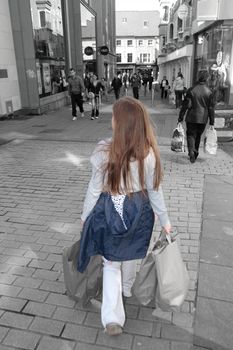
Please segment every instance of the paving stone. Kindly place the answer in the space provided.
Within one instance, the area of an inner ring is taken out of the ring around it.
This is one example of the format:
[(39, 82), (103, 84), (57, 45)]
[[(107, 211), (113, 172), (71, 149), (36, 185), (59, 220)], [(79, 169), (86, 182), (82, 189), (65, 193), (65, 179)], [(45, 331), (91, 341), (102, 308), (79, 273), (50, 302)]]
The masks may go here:
[(74, 349), (75, 345), (75, 342), (67, 341), (68, 340), (56, 339), (58, 338), (44, 336), (41, 340), (37, 349), (38, 350), (70, 350)]
[(95, 343), (97, 335), (98, 330), (95, 328), (87, 327), (85, 326), (75, 325), (67, 323), (64, 330), (62, 334), (62, 338), (70, 339), (72, 340), (76, 340), (89, 343)]
[(0, 320), (0, 324), (5, 326), (23, 329), (27, 329), (33, 319), (33, 317), (21, 314), (10, 312), (6, 311), (1, 317)]
[(47, 281), (49, 280), (45, 281), (40, 285), (40, 289), (53, 292), (64, 294), (66, 290), (64, 283), (53, 281)]
[[(229, 241), (223, 241), (219, 239), (202, 238), (201, 242), (200, 251), (200, 258), (202, 262), (204, 262), (216, 265), (220, 265), (224, 266), (233, 267), (232, 251), (232, 247), (229, 243)], [(219, 238), (221, 237), (220, 235)]]
[(0, 276), (0, 284), (12, 284), (16, 278), (17, 277), (12, 275), (1, 273)]
[(31, 276), (35, 271), (35, 269), (34, 268), (24, 267), (15, 266), (10, 268), (9, 273), (13, 275), (26, 276)]
[(33, 278), (31, 277), (17, 277), (15, 281), (14, 280), (14, 285), (27, 288), (26, 287), (35, 289), (39, 287), (42, 282), (42, 280)]
[(33, 278), (46, 279), (44, 280), (56, 281), (58, 279), (59, 275), (59, 273), (54, 271), (49, 271), (41, 269), (37, 269), (33, 275)]
[(201, 263), (200, 264), (199, 278), (198, 287), (198, 295), (200, 296), (222, 300), (233, 302), (233, 268), (228, 267), (224, 266), (220, 266)]
[(153, 338), (153, 339), (147, 337), (137, 336), (134, 339), (133, 346), (132, 350), (170, 350), (170, 342), (166, 340), (158, 339)]
[(9, 330), (9, 328), (5, 327), (1, 327), (0, 325), (0, 343), (6, 335)]
[(194, 330), (194, 345), (202, 347), (213, 350), (228, 350), (232, 349), (233, 341), (233, 317), (232, 319), (233, 311), (233, 306), (232, 302), (228, 302), (206, 298), (198, 297), (197, 299), (196, 314)]
[(192, 328), (193, 324), (193, 319), (194, 319), (193, 315), (192, 315), (188, 313), (177, 312), (173, 312), (172, 319), (172, 323), (182, 328), (188, 329)]
[(11, 329), (13, 330), (10, 330), (3, 342), (4, 345), (14, 346), (21, 349), (26, 350), (34, 350), (40, 338), (40, 335), (27, 332), (18, 330)]
[(46, 317), (51, 317), (54, 312), (56, 308), (56, 306), (43, 303), (33, 302), (34, 301), (29, 301), (26, 306), (23, 310), (23, 313), (39, 316)]
[(220, 220), (212, 219), (204, 219), (203, 222), (203, 227), (202, 232), (203, 238), (209, 238), (219, 240), (233, 243), (233, 230), (232, 223), (229, 219), (224, 221), (224, 220), (218, 221)]
[(154, 322), (143, 321), (141, 320), (127, 319), (124, 328), (124, 332), (131, 334), (134, 334), (146, 336), (150, 337), (152, 335), (153, 323)]
[(54, 263), (55, 262), (49, 262), (46, 260), (42, 260), (32, 259), (32, 260), (28, 266), (31, 267), (39, 269), (49, 270), (53, 267)]
[(133, 342), (133, 338), (132, 335), (130, 335), (123, 333), (121, 335), (113, 337), (109, 336), (106, 334), (105, 334), (103, 330), (102, 330), (98, 332), (98, 335), (97, 339), (96, 344), (108, 347), (112, 347), (114, 348), (121, 349), (130, 350)]
[(36, 316), (32, 323), (30, 327), (30, 330), (44, 334), (47, 334), (56, 336), (60, 336), (61, 333), (64, 326), (64, 323), (56, 320), (54, 320), (38, 317)]
[(114, 349), (108, 346), (109, 347), (102, 346), (102, 345), (100, 346), (92, 344), (82, 343), (76, 342), (76, 345), (75, 350), (114, 350)]
[(193, 339), (193, 333), (192, 328), (184, 328), (174, 325), (167, 324), (163, 324), (161, 328), (161, 338), (170, 340), (174, 340), (186, 342), (190, 342), (191, 343)]
[(46, 303), (54, 305), (62, 306), (67, 307), (73, 308), (75, 304), (75, 301), (71, 299), (67, 298), (69, 297), (65, 295), (61, 295), (54, 293), (50, 293), (46, 301)]
[(47, 297), (49, 293), (47, 292), (41, 291), (36, 289), (24, 288), (23, 288), (21, 292), (18, 295), (18, 297), (25, 299), (31, 300), (33, 301), (44, 302)]
[[(53, 316), (53, 319), (56, 319), (61, 321), (79, 324), (82, 324), (86, 316), (86, 312), (80, 310), (76, 310), (72, 309), (58, 307), (55, 312)], [(85, 322), (86, 325), (98, 326), (98, 322), (96, 323), (100, 318), (98, 314), (98, 318), (97, 320), (96, 314), (92, 313), (87, 316), (91, 316), (87, 318), (95, 321), (91, 324), (88, 324), (87, 319)], [(101, 327), (101, 322), (100, 325)]]
[(10, 296), (14, 297), (18, 295), (22, 288), (9, 285), (0, 284), (0, 295)]
[(20, 312), (23, 308), (27, 302), (27, 300), (20, 299), (18, 298), (14, 298), (2, 296), (0, 299), (0, 308), (3, 309), (7, 310), (12, 311)]

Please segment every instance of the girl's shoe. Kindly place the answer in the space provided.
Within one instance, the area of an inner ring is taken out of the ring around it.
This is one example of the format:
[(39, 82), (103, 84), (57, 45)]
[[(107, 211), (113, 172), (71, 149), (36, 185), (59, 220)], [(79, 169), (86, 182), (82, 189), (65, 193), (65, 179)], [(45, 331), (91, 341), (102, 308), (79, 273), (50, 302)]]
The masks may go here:
[(107, 324), (105, 329), (105, 333), (111, 336), (117, 335), (121, 334), (123, 330), (122, 331), (122, 327), (118, 324), (114, 323), (111, 323)]

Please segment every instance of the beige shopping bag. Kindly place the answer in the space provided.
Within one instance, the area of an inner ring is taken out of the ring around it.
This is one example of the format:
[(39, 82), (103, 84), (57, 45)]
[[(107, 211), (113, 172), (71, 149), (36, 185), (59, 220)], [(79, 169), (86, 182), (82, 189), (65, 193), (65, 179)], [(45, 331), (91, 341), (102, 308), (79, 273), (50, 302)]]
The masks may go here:
[(158, 283), (157, 304), (160, 308), (166, 311), (170, 310), (174, 310), (182, 305), (184, 301), (188, 291), (189, 285), (189, 276), (185, 265), (183, 261), (177, 241), (174, 239), (166, 242), (162, 247), (153, 250), (153, 256), (155, 260), (156, 266)]

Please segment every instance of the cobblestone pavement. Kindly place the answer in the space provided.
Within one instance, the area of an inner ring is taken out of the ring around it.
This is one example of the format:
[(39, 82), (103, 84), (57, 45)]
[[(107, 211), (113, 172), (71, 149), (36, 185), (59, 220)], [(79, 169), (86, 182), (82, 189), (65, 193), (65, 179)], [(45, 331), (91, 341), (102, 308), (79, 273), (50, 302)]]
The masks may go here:
[[(162, 145), (160, 149), (165, 174), (163, 186), (166, 202), (172, 223), (178, 230), (180, 234), (182, 254), (188, 268), (191, 280), (188, 296), (179, 312), (163, 312), (152, 305), (141, 307), (133, 297), (126, 300), (127, 321), (122, 336), (110, 338), (104, 334), (100, 320), (99, 302), (94, 302), (84, 308), (66, 296), (63, 280), (61, 256), (63, 248), (70, 245), (79, 237), (80, 225), (79, 219), (90, 172), (89, 156), (95, 144), (91, 142), (76, 142), (21, 139), (1, 146), (0, 151), (0, 293), (0, 350), (12, 349), (63, 350), (95, 350), (114, 349), (137, 350), (201, 350), (202, 348), (193, 346), (193, 325), (198, 276), (199, 248), (202, 220), (203, 192), (205, 174), (214, 174), (233, 175), (233, 159), (220, 149), (216, 157), (209, 156), (201, 152), (200, 157), (195, 164), (189, 163), (187, 155), (172, 153), (168, 145)], [(156, 226), (155, 233), (160, 229)]]

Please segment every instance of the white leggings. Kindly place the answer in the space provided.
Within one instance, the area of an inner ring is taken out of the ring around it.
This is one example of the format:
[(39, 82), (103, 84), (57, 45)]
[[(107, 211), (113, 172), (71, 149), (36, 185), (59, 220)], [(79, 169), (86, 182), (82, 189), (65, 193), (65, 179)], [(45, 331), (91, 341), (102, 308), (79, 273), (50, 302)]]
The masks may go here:
[(125, 322), (125, 314), (122, 297), (122, 291), (125, 296), (131, 296), (131, 289), (135, 280), (136, 274), (136, 270), (137, 260), (124, 261), (124, 262), (109, 261), (103, 258), (103, 292), (101, 312), (101, 317), (103, 326), (106, 327), (107, 324), (112, 323), (116, 323), (123, 327)]

